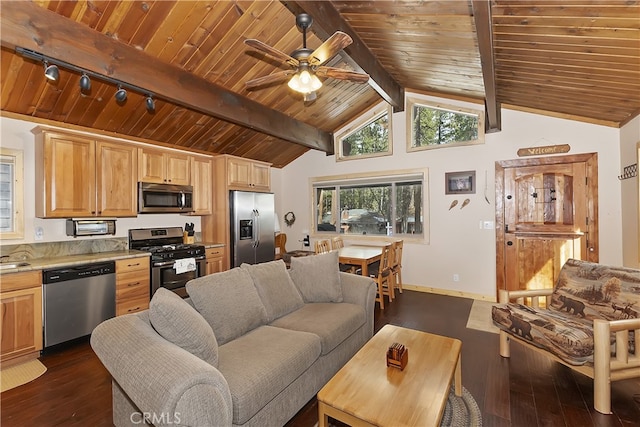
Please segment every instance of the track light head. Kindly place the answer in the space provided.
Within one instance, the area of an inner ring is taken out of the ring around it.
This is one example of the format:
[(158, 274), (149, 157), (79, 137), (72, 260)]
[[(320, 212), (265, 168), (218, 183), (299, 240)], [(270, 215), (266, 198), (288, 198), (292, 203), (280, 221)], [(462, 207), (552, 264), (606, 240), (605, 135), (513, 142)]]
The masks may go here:
[(154, 113), (155, 111), (155, 102), (151, 95), (148, 95), (145, 102), (146, 104), (147, 111), (150, 113)]
[(86, 73), (83, 73), (80, 79), (80, 80), (79, 84), (82, 92), (86, 92), (90, 91), (91, 87), (91, 81), (89, 77)]
[(118, 89), (116, 93), (115, 92), (115, 97), (116, 101), (121, 103), (127, 100), (127, 93), (125, 89), (120, 86), (118, 86)]
[(59, 77), (59, 70), (57, 66), (55, 64), (49, 65), (48, 61), (45, 60), (44, 63), (45, 73), (45, 77), (49, 80), (53, 81), (57, 81)]

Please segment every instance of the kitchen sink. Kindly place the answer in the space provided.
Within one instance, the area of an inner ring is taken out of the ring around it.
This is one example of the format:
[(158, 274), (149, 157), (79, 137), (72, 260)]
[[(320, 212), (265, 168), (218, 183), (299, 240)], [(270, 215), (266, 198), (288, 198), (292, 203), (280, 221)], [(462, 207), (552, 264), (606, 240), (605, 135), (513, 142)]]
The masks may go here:
[(22, 267), (27, 266), (31, 265), (30, 264), (26, 262), (14, 262), (12, 263), (0, 263), (0, 270), (10, 269)]

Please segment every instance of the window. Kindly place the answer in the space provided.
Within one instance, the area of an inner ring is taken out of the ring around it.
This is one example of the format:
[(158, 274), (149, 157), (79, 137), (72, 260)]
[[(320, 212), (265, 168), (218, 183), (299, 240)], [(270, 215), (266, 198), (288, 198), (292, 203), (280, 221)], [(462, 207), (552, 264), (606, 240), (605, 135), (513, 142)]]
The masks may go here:
[(391, 235), (411, 237), (422, 239), (427, 237), (425, 206), (427, 183), (427, 170), (401, 172), (396, 175), (362, 175), (348, 178), (334, 177), (319, 178), (312, 183), (315, 210), (314, 217), (317, 232), (322, 233), (383, 236)]
[(387, 103), (383, 103), (369, 111), (353, 122), (351, 126), (339, 134), (335, 139), (336, 143), (335, 151), (338, 160), (344, 160), (362, 158), (367, 158), (392, 154), (391, 121), (391, 108)]
[(484, 142), (484, 112), (464, 109), (458, 107), (442, 105), (429, 105), (412, 99), (408, 99), (407, 125), (408, 143), (407, 151), (415, 151), (450, 146), (477, 144)]
[(23, 238), (23, 191), (22, 187), (23, 173), (23, 151), (0, 148), (0, 238), (5, 239), (19, 239)]

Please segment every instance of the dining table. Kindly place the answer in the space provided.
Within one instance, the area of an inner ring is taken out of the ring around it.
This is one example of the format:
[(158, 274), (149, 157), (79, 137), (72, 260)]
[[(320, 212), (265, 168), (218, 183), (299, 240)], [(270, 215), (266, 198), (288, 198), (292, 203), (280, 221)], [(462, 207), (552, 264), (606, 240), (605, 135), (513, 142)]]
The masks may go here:
[(353, 245), (349, 245), (338, 249), (340, 263), (358, 266), (361, 268), (361, 274), (364, 276), (368, 276), (368, 269), (369, 265), (377, 261), (380, 261), (382, 253), (382, 246)]

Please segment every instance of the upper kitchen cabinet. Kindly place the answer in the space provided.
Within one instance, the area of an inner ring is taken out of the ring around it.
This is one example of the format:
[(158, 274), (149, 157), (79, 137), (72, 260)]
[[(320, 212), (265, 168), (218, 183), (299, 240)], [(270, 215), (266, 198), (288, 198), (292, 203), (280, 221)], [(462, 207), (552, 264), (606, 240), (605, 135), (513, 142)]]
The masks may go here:
[(136, 147), (99, 141), (85, 136), (39, 128), (35, 128), (34, 132), (36, 139), (35, 149), (36, 179), (36, 216), (42, 218), (60, 218), (106, 216), (126, 217), (137, 215), (136, 201), (137, 152)]
[(262, 162), (229, 156), (225, 156), (227, 165), (227, 184), (230, 189), (257, 191), (270, 191), (270, 164)]
[(139, 163), (138, 167), (139, 175), (139, 181), (154, 183), (167, 183), (179, 185), (191, 185), (191, 156), (170, 151), (159, 150), (140, 148), (138, 153)]
[(193, 202), (194, 212), (190, 215), (210, 215), (213, 210), (213, 187), (212, 162), (210, 157), (193, 156), (191, 168), (192, 172), (191, 182), (194, 191)]

